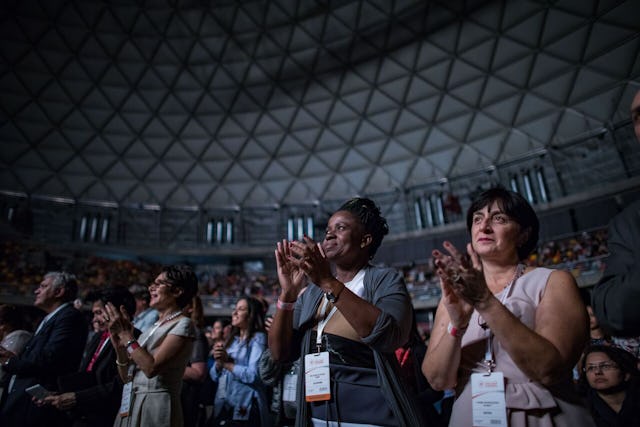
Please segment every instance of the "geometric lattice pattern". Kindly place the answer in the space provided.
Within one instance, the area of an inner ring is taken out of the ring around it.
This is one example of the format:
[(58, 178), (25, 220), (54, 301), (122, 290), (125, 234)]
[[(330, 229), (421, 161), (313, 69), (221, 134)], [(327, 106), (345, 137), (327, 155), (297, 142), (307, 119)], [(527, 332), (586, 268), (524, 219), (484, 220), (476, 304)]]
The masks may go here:
[(106, 2), (95, 0), (6, 0), (0, 3), (0, 190), (122, 205), (137, 204), (206, 208), (221, 207), (268, 206), (305, 201), (338, 200), (356, 194), (375, 194), (393, 188), (407, 188), (497, 165), (628, 118), (630, 98), (640, 87), (640, 1), (377, 1), (188, 1)]

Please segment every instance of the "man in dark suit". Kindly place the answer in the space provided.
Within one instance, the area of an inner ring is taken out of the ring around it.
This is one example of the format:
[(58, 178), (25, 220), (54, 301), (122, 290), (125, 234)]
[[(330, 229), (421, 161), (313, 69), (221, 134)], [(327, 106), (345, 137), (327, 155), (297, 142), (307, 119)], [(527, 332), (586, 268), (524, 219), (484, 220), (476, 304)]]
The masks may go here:
[(0, 360), (10, 380), (0, 403), (0, 426), (7, 427), (27, 426), (32, 427), (53, 426), (64, 426), (67, 422), (65, 416), (54, 408), (39, 406), (34, 403), (31, 396), (24, 390), (38, 383), (50, 391), (57, 391), (57, 377), (77, 370), (87, 336), (87, 324), (83, 315), (71, 305), (76, 296), (78, 287), (74, 275), (62, 272), (51, 272), (46, 274), (35, 294), (35, 306), (43, 310), (46, 315), (20, 355), (16, 356), (4, 349), (0, 349)]
[[(609, 237), (608, 244), (610, 253), (609, 257), (605, 260), (606, 268), (600, 282), (595, 286), (592, 296), (592, 308), (603, 330), (613, 335), (623, 337), (638, 337), (640, 333), (640, 310), (638, 310), (638, 299), (640, 295), (640, 200), (636, 200), (628, 205), (625, 209), (613, 218), (609, 225)], [(636, 137), (640, 143), (640, 91), (637, 91), (631, 105), (631, 119)]]
[(62, 393), (44, 398), (43, 402), (68, 413), (72, 420), (73, 427), (109, 427), (113, 425), (119, 407), (122, 390), (122, 383), (119, 378), (116, 362), (116, 353), (110, 342), (105, 304), (110, 302), (116, 307), (124, 307), (129, 316), (133, 316), (135, 309), (135, 302), (134, 297), (125, 287), (114, 287), (106, 289), (98, 294), (92, 306), (93, 324), (97, 325), (98, 330), (88, 342), (78, 372), (58, 378), (59, 387)]

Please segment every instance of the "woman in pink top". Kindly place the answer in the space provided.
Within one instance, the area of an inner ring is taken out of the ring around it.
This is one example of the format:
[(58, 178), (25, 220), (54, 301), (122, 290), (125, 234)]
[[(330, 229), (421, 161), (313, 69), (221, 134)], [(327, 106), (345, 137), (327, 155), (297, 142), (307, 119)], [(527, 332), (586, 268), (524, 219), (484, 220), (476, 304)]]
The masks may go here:
[(437, 310), (434, 328), (422, 369), (434, 389), (456, 389), (456, 397), (449, 426), (463, 427), (489, 425), (516, 426), (593, 426), (592, 421), (585, 406), (573, 388), (572, 371), (588, 339), (588, 317), (573, 277), (565, 271), (528, 267), (522, 262), (537, 245), (539, 224), (535, 211), (521, 195), (502, 188), (494, 188), (484, 192), (472, 203), (467, 214), (467, 226), (471, 237), (466, 256), (448, 242), (443, 243), (448, 255), (434, 249), (433, 254), (442, 289), (442, 297)]

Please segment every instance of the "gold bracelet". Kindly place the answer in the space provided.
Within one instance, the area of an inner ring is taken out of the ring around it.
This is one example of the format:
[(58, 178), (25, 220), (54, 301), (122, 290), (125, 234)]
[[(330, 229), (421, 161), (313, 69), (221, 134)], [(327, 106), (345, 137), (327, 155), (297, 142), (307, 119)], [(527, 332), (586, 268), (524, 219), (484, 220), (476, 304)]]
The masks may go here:
[(128, 366), (128, 362), (124, 362), (124, 363), (121, 362), (116, 359), (116, 365), (120, 367), (124, 367)]

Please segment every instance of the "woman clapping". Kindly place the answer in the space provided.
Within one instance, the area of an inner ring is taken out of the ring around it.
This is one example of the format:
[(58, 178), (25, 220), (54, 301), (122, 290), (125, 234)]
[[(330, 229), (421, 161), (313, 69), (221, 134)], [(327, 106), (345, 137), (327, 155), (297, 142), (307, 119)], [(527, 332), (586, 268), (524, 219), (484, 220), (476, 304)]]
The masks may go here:
[[(343, 204), (329, 219), (324, 239), (320, 245), (308, 237), (301, 241), (278, 243), (275, 253), (281, 292), (269, 337), (269, 346), (274, 362), (291, 362), (300, 357), (301, 367), (297, 385), (297, 409), (296, 426), (316, 425), (321, 426), (354, 425), (380, 426), (423, 425), (419, 411), (399, 378), (395, 375), (397, 367), (394, 351), (407, 342), (412, 323), (412, 305), (402, 277), (395, 269), (372, 266), (370, 262), (388, 231), (388, 226), (374, 202), (364, 198), (355, 198)], [(309, 281), (308, 289), (298, 298), (301, 288)]]
[(190, 267), (178, 265), (164, 268), (149, 287), (151, 297), (150, 306), (159, 311), (159, 320), (136, 340), (134, 334), (134, 328), (129, 316), (124, 309), (118, 309), (109, 302), (106, 306), (107, 317), (113, 345), (117, 353), (117, 364), (120, 377), (124, 383), (122, 402), (114, 426), (119, 427), (130, 426), (181, 427), (183, 423), (183, 415), (180, 400), (180, 393), (184, 371), (191, 354), (194, 335), (194, 328), (191, 320), (183, 315), (183, 308), (190, 303), (197, 290), (197, 279)]
[(472, 203), (467, 214), (467, 227), (472, 238), (465, 256), (447, 241), (444, 246), (448, 254), (435, 250), (433, 254), (442, 289), (442, 297), (436, 313), (435, 324), (423, 366), (424, 374), (435, 389), (456, 389), (457, 395), (449, 426), (493, 425), (526, 426), (593, 426), (586, 407), (579, 403), (572, 382), (572, 370), (588, 338), (588, 318), (574, 279), (569, 273), (545, 268), (526, 267), (523, 261), (535, 247), (538, 239), (539, 223), (534, 210), (519, 194), (500, 188), (486, 190)]

